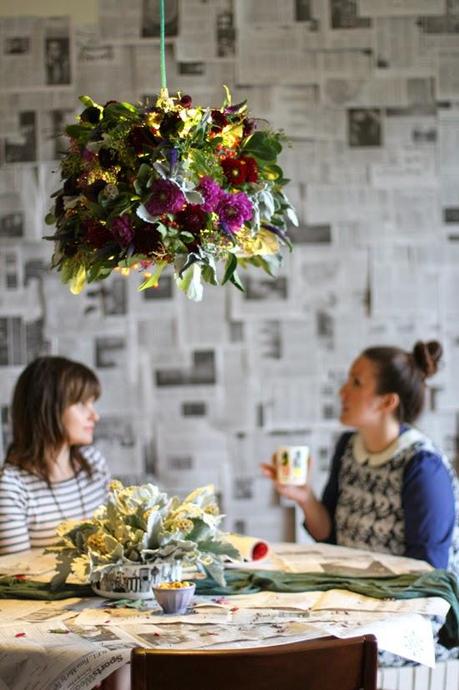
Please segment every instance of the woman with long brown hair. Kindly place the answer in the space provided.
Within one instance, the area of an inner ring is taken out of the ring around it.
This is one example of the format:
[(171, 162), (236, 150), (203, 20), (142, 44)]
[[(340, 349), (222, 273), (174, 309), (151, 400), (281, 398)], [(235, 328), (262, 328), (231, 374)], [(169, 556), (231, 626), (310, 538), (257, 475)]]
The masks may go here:
[(62, 357), (44, 356), (31, 362), (20, 375), (14, 390), (11, 410), (12, 438), (0, 476), (0, 554), (19, 552), (30, 548), (47, 546), (56, 540), (55, 527), (64, 520), (90, 517), (95, 509), (105, 501), (107, 485), (110, 478), (105, 459), (92, 444), (94, 429), (99, 417), (94, 405), (100, 394), (100, 384), (94, 372), (83, 364)]

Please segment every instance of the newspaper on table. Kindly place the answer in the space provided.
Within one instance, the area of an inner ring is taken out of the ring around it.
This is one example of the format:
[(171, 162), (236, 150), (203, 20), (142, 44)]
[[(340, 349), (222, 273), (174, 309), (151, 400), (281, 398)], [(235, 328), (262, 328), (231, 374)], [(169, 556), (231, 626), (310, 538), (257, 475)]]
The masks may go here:
[[(139, 643), (123, 631), (105, 633), (105, 645), (100, 640), (92, 641), (70, 632), (62, 623), (48, 623), (32, 624), (19, 622), (9, 625), (0, 627), (0, 675), (3, 683), (2, 690), (90, 690), (116, 670), (129, 662), (131, 649)], [(52, 663), (49, 655), (52, 649)]]
[[(342, 637), (365, 633), (375, 633), (380, 648), (429, 666), (434, 664), (433, 638), (428, 616), (445, 616), (450, 606), (440, 598), (422, 598), (405, 601), (381, 600), (341, 590), (323, 592), (286, 593), (276, 592), (261, 592), (251, 595), (197, 597), (192, 610), (185, 615), (164, 616), (154, 601), (142, 603), (139, 609), (116, 608), (100, 599), (84, 600), (3, 602), (0, 606), (0, 641), (6, 653), (0, 653), (0, 674), (7, 690), (89, 689), (95, 678), (101, 680), (128, 661), (131, 648), (139, 644), (154, 648), (233, 648), (277, 644), (315, 638), (331, 634)], [(286, 569), (291, 572), (297, 569), (320, 572), (341, 572), (371, 575), (429, 570), (430, 566), (419, 561), (326, 545), (303, 546), (292, 544), (276, 545), (267, 559), (266, 567)], [(48, 578), (54, 557), (32, 553), (21, 554), (21, 571), (34, 579)], [(0, 570), (6, 574), (17, 574), (18, 557), (13, 555), (0, 558)], [(27, 658), (27, 663), (11, 687), (12, 668)], [(47, 649), (53, 647), (52, 662), (46, 659)], [(15, 612), (15, 623), (11, 624), (11, 610)]]

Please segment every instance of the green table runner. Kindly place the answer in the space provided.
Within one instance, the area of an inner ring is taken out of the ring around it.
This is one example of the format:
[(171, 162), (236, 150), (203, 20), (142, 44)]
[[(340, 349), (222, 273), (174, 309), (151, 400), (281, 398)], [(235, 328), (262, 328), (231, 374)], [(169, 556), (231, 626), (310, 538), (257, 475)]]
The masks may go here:
[(22, 577), (8, 576), (0, 576), (0, 599), (20, 599), (43, 600), (59, 600), (76, 597), (84, 597), (95, 596), (91, 586), (88, 584), (66, 584), (62, 586), (57, 590), (51, 590), (49, 583), (39, 582), (26, 579)]
[[(227, 584), (224, 588), (210, 578), (196, 581), (196, 594), (207, 595), (226, 595), (252, 593), (264, 590), (283, 592), (322, 591), (333, 589), (342, 589), (380, 599), (408, 599), (422, 597), (438, 596), (444, 598), (450, 606), (445, 622), (439, 633), (439, 642), (447, 648), (459, 647), (459, 582), (454, 574), (444, 570), (436, 570), (426, 573), (397, 575), (385, 577), (354, 577), (317, 573), (287, 573), (280, 571), (264, 571), (228, 570), (225, 574)], [(67, 598), (93, 596), (94, 593), (89, 585), (80, 585), (66, 584), (56, 591), (51, 591), (49, 583), (34, 582), (23, 578), (0, 576), (0, 598), (58, 600)]]
[(444, 598), (450, 605), (446, 620), (439, 633), (439, 642), (447, 648), (459, 647), (459, 584), (455, 575), (445, 570), (436, 570), (426, 573), (397, 575), (385, 577), (344, 576), (318, 573), (287, 573), (280, 571), (258, 571), (230, 570), (225, 573), (227, 587), (221, 587), (210, 579), (196, 581), (197, 593), (204, 595), (225, 595), (251, 593), (264, 590), (283, 592), (322, 591), (333, 589), (342, 589), (380, 599), (408, 599), (422, 597), (438, 596)]

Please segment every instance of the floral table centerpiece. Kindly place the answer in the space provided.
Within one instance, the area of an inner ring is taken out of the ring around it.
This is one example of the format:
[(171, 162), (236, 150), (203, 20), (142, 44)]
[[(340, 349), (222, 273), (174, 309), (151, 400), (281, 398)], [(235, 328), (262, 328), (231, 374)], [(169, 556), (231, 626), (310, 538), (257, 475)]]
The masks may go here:
[[(160, 66), (161, 86), (158, 98), (147, 104), (134, 104), (112, 100), (101, 106), (86, 95), (80, 98), (85, 107), (76, 124), (65, 127), (70, 146), (61, 163), (62, 186), (55, 194), (54, 208), (45, 221), (56, 226), (55, 235), (45, 238), (56, 241), (52, 263), (75, 295), (89, 282), (104, 279), (116, 269), (126, 272), (137, 266), (145, 273), (140, 289), (156, 287), (164, 267), (172, 263), (177, 284), (193, 301), (202, 299), (202, 281), (216, 285), (230, 282), (243, 289), (236, 267), (250, 263), (275, 276), (281, 262), (280, 245), (291, 246), (286, 234), (287, 219), (297, 224), (296, 215), (283, 190), (287, 181), (277, 160), (282, 148), (283, 134), (250, 117), (245, 101), (233, 106), (229, 89), (221, 108), (194, 106), (190, 96), (179, 93), (172, 97), (167, 89), (165, 46), (165, 0), (158, 0), (160, 21)], [(223, 261), (225, 265), (222, 277), (218, 275), (217, 265)]]
[[(104, 279), (116, 268), (126, 272), (137, 267), (145, 277), (139, 289), (157, 286), (162, 270), (173, 264), (176, 283), (191, 299), (200, 300), (202, 296), (202, 281), (216, 285), (229, 281), (243, 290), (237, 270), (238, 265), (252, 264), (275, 276), (281, 263), (281, 245), (290, 245), (286, 232), (287, 220), (297, 223), (295, 214), (283, 190), (286, 180), (277, 159), (282, 149), (283, 134), (250, 117), (245, 102), (232, 105), (229, 90), (221, 108), (194, 106), (189, 96), (179, 94), (171, 98), (167, 92), (148, 105), (113, 101), (100, 105), (87, 96), (80, 98), (85, 107), (75, 124), (67, 126), (68, 150), (61, 162), (62, 187), (55, 193), (54, 207), (45, 220), (56, 227), (56, 233), (48, 238), (56, 242), (52, 263), (74, 294), (80, 292), (85, 283)], [(225, 267), (219, 277), (218, 266), (222, 261)]]
[[(52, 584), (56, 588), (72, 573), (80, 580), (90, 581), (99, 593), (105, 594), (108, 581), (113, 595), (124, 598), (129, 592), (132, 598), (152, 598), (151, 584), (162, 578), (179, 579), (181, 566), (194, 566), (210, 575), (219, 583), (224, 583), (223, 568), (223, 556), (238, 558), (239, 552), (225, 540), (225, 535), (219, 528), (222, 517), (215, 499), (214, 489), (211, 485), (196, 489), (182, 501), (176, 497), (169, 497), (152, 484), (125, 487), (115, 480), (111, 485), (107, 503), (96, 510), (92, 518), (80, 522), (66, 521), (58, 527), (59, 542), (47, 550), (57, 554), (57, 573)], [(168, 572), (164, 576), (164, 566)]]

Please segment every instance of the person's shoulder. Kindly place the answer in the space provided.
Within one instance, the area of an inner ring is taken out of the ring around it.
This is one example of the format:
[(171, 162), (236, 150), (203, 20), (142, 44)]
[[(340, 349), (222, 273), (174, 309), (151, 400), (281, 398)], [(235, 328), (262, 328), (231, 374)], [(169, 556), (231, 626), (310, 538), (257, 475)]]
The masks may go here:
[(90, 466), (92, 471), (100, 473), (106, 476), (109, 472), (107, 462), (103, 454), (94, 445), (88, 445), (80, 448), (80, 452)]
[(415, 429), (410, 429), (410, 433), (413, 437), (413, 441), (408, 448), (410, 449), (409, 460), (405, 469), (405, 479), (413, 478), (422, 479), (425, 481), (434, 481), (443, 475), (448, 475), (452, 476), (454, 473), (450, 461), (442, 450), (438, 448), (435, 444), (429, 437)]
[(4, 463), (0, 470), (0, 490), (2, 491), (6, 490), (9, 491), (13, 490), (20, 491), (25, 491), (29, 479), (33, 479), (33, 476), (25, 470), (15, 465), (8, 463)]
[(335, 453), (338, 454), (343, 453), (351, 439), (356, 435), (356, 431), (346, 431), (341, 433), (335, 445)]
[(400, 446), (406, 449), (410, 452), (411, 462), (434, 463), (448, 464), (449, 462), (445, 453), (425, 434), (419, 430), (413, 427), (406, 427), (402, 432), (400, 436)]

